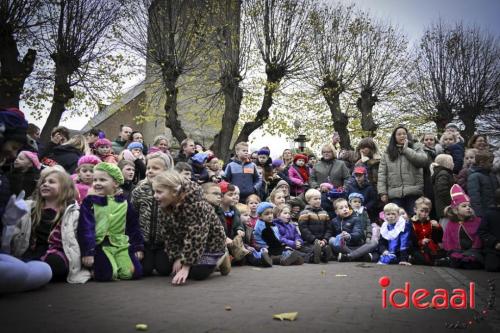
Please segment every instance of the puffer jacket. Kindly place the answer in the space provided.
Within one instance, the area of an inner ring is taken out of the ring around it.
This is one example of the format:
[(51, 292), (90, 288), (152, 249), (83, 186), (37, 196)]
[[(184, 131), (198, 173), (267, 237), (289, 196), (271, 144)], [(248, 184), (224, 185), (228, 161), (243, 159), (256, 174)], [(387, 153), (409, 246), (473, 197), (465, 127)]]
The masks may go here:
[(296, 242), (299, 241), (303, 245), (303, 241), (295, 225), (291, 223), (286, 223), (278, 219), (274, 219), (273, 222), (277, 227), (280, 235), (280, 241), (287, 246), (296, 249)]
[(454, 183), (453, 171), (444, 167), (440, 166), (436, 166), (434, 169), (434, 173), (432, 177), (432, 181), (434, 192), (434, 204), (436, 213), (438, 218), (444, 217), (444, 210), (451, 202), (450, 189)]
[(165, 213), (161, 223), (165, 225), (166, 231), (166, 248), (171, 262), (180, 259), (182, 264), (193, 265), (198, 263), (204, 253), (217, 254), (224, 254), (226, 246), (225, 242), (226, 238), (223, 226), (216, 213), (209, 202), (204, 199), (201, 187), (195, 183), (191, 181), (186, 186), (184, 190), (184, 196), (181, 202), (173, 208)]
[(327, 212), (321, 208), (314, 208), (308, 205), (300, 214), (298, 221), (299, 225), (299, 229), (302, 237), (305, 242), (312, 244), (316, 240), (328, 240), (326, 237), (328, 227), (328, 223), (330, 218)]
[(342, 161), (335, 159), (331, 160), (327, 160), (321, 159), (314, 167), (311, 172), (309, 182), (311, 188), (319, 188), (320, 184), (327, 182), (336, 186), (344, 186), (344, 183), (348, 180), (350, 176), (350, 172), (345, 163)]
[[(78, 204), (72, 204), (67, 207), (61, 219), (61, 234), (63, 249), (69, 263), (69, 272), (67, 278), (67, 282), (72, 283), (84, 283), (88, 281), (91, 276), (90, 272), (81, 266), (81, 252), (79, 244), (76, 237), (80, 212)], [(31, 234), (32, 224), (31, 213), (24, 215), (16, 226), (17, 231), (12, 240), (12, 254), (17, 257), (21, 257), (26, 251), (29, 245)], [(30, 212), (35, 205), (35, 201), (27, 200), (26, 202)]]
[(471, 205), (474, 210), (476, 216), (482, 217), (488, 208), (495, 206), (495, 192), (498, 185), (495, 178), (490, 172), (491, 171), (481, 168), (475, 167), (471, 167), (469, 176), (468, 177), (468, 193), (470, 197)]
[(445, 153), (451, 155), (453, 159), (454, 165), (453, 173), (458, 174), (462, 168), (463, 166), (464, 159), (464, 155), (465, 151), (463, 142), (458, 142), (458, 143), (447, 146), (444, 150)]
[(166, 236), (166, 226), (161, 222), (163, 219), (163, 213), (159, 208), (157, 202), (153, 196), (154, 194), (151, 183), (149, 183), (145, 180), (138, 185), (131, 193), (131, 203), (134, 208), (139, 214), (139, 222), (141, 230), (146, 246), (151, 247), (163, 247)]
[(411, 195), (419, 196), (423, 194), (424, 183), (423, 174), (423, 168), (427, 166), (428, 162), (428, 156), (422, 149), (421, 144), (415, 143), (414, 148), (404, 147), (401, 153), (396, 160), (391, 161), (387, 153), (383, 154), (379, 168), (377, 189), (380, 195), (387, 194), (390, 199), (401, 198)]
[(328, 230), (326, 235), (327, 239), (334, 237), (338, 235), (344, 231), (350, 234), (351, 238), (348, 239), (346, 243), (349, 246), (358, 246), (363, 244), (365, 240), (364, 229), (364, 224), (362, 220), (353, 214), (345, 218), (336, 217), (330, 222), (328, 226)]
[(64, 168), (69, 174), (73, 174), (76, 170), (79, 158), (85, 154), (79, 150), (71, 145), (66, 145), (62, 144), (53, 148), (52, 153), (48, 157), (56, 162)]

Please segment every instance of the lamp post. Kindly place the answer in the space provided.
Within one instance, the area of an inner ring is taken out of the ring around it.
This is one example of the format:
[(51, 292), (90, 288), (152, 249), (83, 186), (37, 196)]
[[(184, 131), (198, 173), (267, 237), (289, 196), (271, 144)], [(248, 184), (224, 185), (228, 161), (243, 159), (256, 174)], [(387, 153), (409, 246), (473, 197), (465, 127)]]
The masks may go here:
[[(306, 142), (310, 141), (307, 139), (306, 135), (302, 134), (297, 134), (297, 138), (294, 139), (294, 141), (298, 143), (298, 148), (302, 154), (305, 150), (306, 146)], [(297, 133), (299, 133), (301, 127), (301, 123), (300, 120), (296, 119), (294, 122), (294, 128), (295, 128)]]

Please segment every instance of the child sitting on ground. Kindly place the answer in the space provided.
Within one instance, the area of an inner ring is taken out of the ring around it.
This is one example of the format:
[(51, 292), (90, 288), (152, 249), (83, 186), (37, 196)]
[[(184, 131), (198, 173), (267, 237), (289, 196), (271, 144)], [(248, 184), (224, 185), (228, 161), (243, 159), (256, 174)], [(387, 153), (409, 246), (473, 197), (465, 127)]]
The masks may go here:
[(97, 156), (93, 155), (85, 155), (80, 158), (77, 165), (76, 174), (72, 176), (74, 182), (78, 193), (78, 198), (77, 200), (80, 205), (86, 197), (90, 188), (92, 187), (93, 181), (93, 174), (94, 166), (101, 162), (101, 161)]
[(308, 205), (305, 208), (300, 214), (299, 219), (299, 229), (302, 237), (305, 242), (305, 246), (310, 246), (313, 250), (313, 261), (316, 265), (321, 261), (326, 263), (334, 256), (331, 248), (328, 244), (328, 230), (329, 216), (326, 211), (321, 208), (321, 193), (315, 189), (310, 189), (305, 194), (305, 198)]
[(449, 263), (452, 267), (456, 268), (477, 269), (483, 267), (483, 257), (481, 252), (482, 244), (481, 240), (478, 234), (478, 230), (481, 223), (481, 218), (475, 216), (471, 206), (469, 197), (465, 194), (460, 186), (456, 184), (451, 187), (450, 194), (452, 200), (451, 205), (445, 208), (445, 215), (449, 217), (449, 222), (446, 224), (443, 237), (443, 247), (447, 252), (449, 259)]
[(272, 204), (276, 206), (280, 206), (285, 205), (286, 202), (285, 197), (285, 193), (281, 190), (276, 190), (270, 193), (269, 200)]
[(304, 260), (298, 251), (296, 251), (282, 243), (280, 239), (281, 237), (277, 226), (273, 222), (273, 211), (274, 207), (271, 203), (263, 202), (257, 206), (257, 211), (259, 218), (255, 228), (254, 233), (256, 240), (262, 247), (266, 247), (270, 255), (273, 260), (273, 264), (280, 264), (284, 266), (293, 265), (300, 265), (304, 263)]
[(246, 200), (246, 204), (248, 207), (250, 211), (250, 221), (248, 222), (248, 226), (252, 227), (250, 228), (255, 228), (255, 225), (258, 220), (258, 215), (256, 211), (258, 205), (261, 201), (260, 197), (255, 194), (251, 194), (253, 195), (248, 196)]
[(101, 162), (94, 167), (94, 173), (93, 192), (85, 198), (81, 207), (78, 228), (78, 240), (82, 254), (82, 262), (84, 266), (93, 269), (95, 281), (108, 281), (120, 279), (135, 279), (142, 276), (142, 268), (139, 261), (143, 259), (144, 243), (138, 220), (138, 214), (132, 206), (123, 195), (117, 195), (118, 188), (124, 181), (121, 171), (116, 164)]
[(363, 225), (363, 230), (365, 230), (371, 227), (370, 223), (370, 219), (363, 203), (364, 203), (364, 197), (361, 193), (353, 192), (349, 195), (348, 199), (349, 205), (351, 208), (353, 212), (353, 216), (358, 218), (362, 221)]
[(372, 262), (372, 257), (371, 252), (376, 249), (372, 243), (364, 244), (365, 238), (363, 221), (350, 210), (347, 200), (343, 198), (335, 200), (333, 203), (335, 210), (337, 216), (330, 222), (327, 236), (329, 240), (329, 243), (337, 257), (338, 261), (352, 261), (362, 257), (365, 261)]
[(309, 247), (304, 247), (304, 242), (301, 237), (296, 226), (291, 223), (291, 209), (289, 205), (285, 204), (281, 206), (276, 206), (273, 211), (274, 217), (273, 223), (278, 227), (280, 237), (280, 241), (288, 247), (298, 251), (301, 255), (306, 263), (309, 263), (312, 259), (312, 249)]
[(413, 249), (412, 253), (413, 259), (413, 263), (421, 265), (440, 265), (439, 259), (445, 257), (445, 253), (437, 243), (441, 243), (443, 234), (442, 228), (437, 221), (430, 219), (429, 215), (432, 208), (431, 200), (425, 197), (421, 197), (415, 201), (415, 215), (411, 218), (413, 230), (412, 237)]
[(381, 227), (381, 237), (379, 245), (379, 250), (381, 254), (378, 264), (390, 264), (411, 265), (409, 262), (409, 258), (411, 230), (411, 224), (400, 214), (402, 213), (400, 207), (393, 203), (389, 203), (384, 206), (384, 221)]

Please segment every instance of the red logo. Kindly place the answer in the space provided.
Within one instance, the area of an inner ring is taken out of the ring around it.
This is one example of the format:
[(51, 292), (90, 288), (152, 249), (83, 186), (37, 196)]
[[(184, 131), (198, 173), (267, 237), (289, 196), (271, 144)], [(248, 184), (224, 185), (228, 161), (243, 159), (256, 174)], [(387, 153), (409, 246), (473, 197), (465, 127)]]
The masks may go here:
[[(412, 291), (410, 282), (405, 282), (404, 288), (399, 288), (393, 289), (389, 294), (387, 288), (391, 282), (390, 277), (384, 276), (379, 279), (379, 283), (382, 288), (382, 307), (383, 309), (387, 308), (388, 301), (392, 307), (397, 309), (410, 308), (410, 301), (415, 309), (425, 309), (431, 307), (437, 309), (446, 309), (450, 308), (457, 309), (468, 309), (466, 308), (475, 309), (475, 283), (470, 281), (468, 290), (462, 289), (453, 289), (451, 295), (449, 293), (446, 289), (434, 289), (433, 292), (422, 288)], [(398, 303), (395, 298), (400, 294), (402, 297), (402, 302)]]

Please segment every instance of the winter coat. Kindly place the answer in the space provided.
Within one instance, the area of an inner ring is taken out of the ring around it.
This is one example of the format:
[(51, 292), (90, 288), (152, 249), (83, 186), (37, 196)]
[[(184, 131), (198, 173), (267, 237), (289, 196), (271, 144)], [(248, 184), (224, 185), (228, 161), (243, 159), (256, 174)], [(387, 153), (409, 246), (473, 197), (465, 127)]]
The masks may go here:
[(298, 222), (301, 235), (304, 241), (310, 244), (314, 243), (315, 240), (327, 240), (328, 223), (330, 219), (328, 213), (321, 208), (314, 208), (308, 205), (304, 210), (300, 213)]
[(291, 165), (289, 169), (288, 170), (288, 177), (292, 183), (292, 185), (290, 189), (290, 193), (293, 195), (297, 196), (305, 192), (308, 186), (307, 181), (305, 181), (300, 173), (297, 169), (295, 165)]
[(274, 219), (273, 222), (277, 227), (280, 235), (280, 241), (287, 246), (291, 248), (296, 249), (296, 241), (299, 241), (303, 245), (303, 241), (295, 225), (291, 223), (286, 223), (278, 219)]
[(141, 181), (146, 178), (146, 163), (144, 159), (139, 158), (134, 161), (135, 170), (133, 182), (134, 184), (138, 184)]
[(444, 211), (445, 207), (449, 206), (451, 202), (450, 189), (454, 183), (454, 179), (452, 170), (446, 168), (441, 166), (436, 166), (434, 169), (434, 173), (432, 177), (432, 182), (434, 190), (434, 205), (436, 213), (438, 218), (444, 217)]
[(11, 189), (12, 193), (18, 195), (23, 189), (25, 192), (25, 196), (26, 198), (30, 197), (36, 188), (37, 182), (40, 176), (40, 171), (37, 169), (32, 167), (25, 172), (21, 172), (21, 171), (17, 169), (13, 169), (8, 175)]
[(270, 193), (277, 187), (285, 182), (290, 188), (292, 184), (292, 183), (288, 176), (288, 172), (284, 172), (278, 172), (276, 175), (278, 176), (270, 181), (268, 185), (269, 191)]
[(467, 193), (468, 193), (467, 184), (468, 180), (468, 176), (470, 172), (470, 168), (463, 168), (458, 174), (456, 177), (456, 183), (461, 186), (463, 190)]
[(468, 177), (468, 192), (470, 199), (471, 205), (474, 210), (476, 216), (482, 217), (484, 214), (487, 208), (495, 206), (495, 191), (498, 186), (496, 179), (488, 170), (476, 167), (471, 167), (469, 176)]
[(76, 170), (79, 158), (84, 155), (84, 153), (71, 145), (60, 145), (53, 148), (52, 153), (48, 155), (48, 159), (49, 158), (53, 160), (63, 167), (69, 174), (73, 174)]
[(486, 212), (482, 220), (478, 232), (480, 237), (483, 242), (485, 250), (493, 250), (498, 252), (496, 253), (500, 253), (500, 251), (494, 249), (496, 245), (500, 242), (500, 207), (493, 208), (489, 208)]
[(463, 166), (465, 149), (464, 148), (464, 144), (463, 142), (459, 142), (448, 146), (444, 148), (444, 153), (449, 154), (451, 155), (453, 159), (454, 165), (453, 173), (458, 174), (462, 168)]
[(114, 154), (119, 155), (126, 147), (127, 141), (123, 141), (120, 137), (117, 137), (112, 143), (112, 149), (114, 153)]
[(192, 161), (192, 171), (193, 169), (192, 176), (192, 180), (198, 183), (199, 184), (205, 183), (209, 181), (209, 178), (208, 169), (201, 164), (197, 162)]
[[(223, 224), (226, 236), (232, 239), (237, 235), (237, 231), (245, 231), (244, 227), (241, 222), (241, 218), (240, 213), (234, 206), (231, 206), (229, 210), (233, 212), (231, 230), (228, 230), (228, 228), (225, 217), (225, 213), (223, 209), (221, 208), (222, 217), (224, 217), (224, 221)], [(219, 213), (216, 215), (220, 215), (221, 214), (217, 211), (215, 212)]]
[(445, 228), (443, 238), (443, 247), (446, 251), (461, 250), (460, 241), (460, 228), (462, 227), (472, 241), (472, 249), (481, 249), (482, 245), (481, 239), (478, 234), (478, 230), (481, 223), (481, 218), (477, 217), (472, 217), (472, 218), (462, 223), (462, 224), (452, 219), (448, 222)]
[(345, 191), (347, 196), (353, 193), (359, 193), (363, 195), (364, 199), (363, 205), (368, 211), (372, 211), (375, 207), (378, 201), (378, 197), (375, 189), (368, 181), (365, 175), (365, 182), (360, 186), (353, 175), (351, 178), (347, 182), (345, 187)]
[(191, 164), (191, 156), (186, 156), (183, 152), (182, 150), (178, 152), (178, 153), (174, 158), (174, 163), (183, 162)]
[(423, 172), (422, 168), (426, 167), (428, 163), (428, 158), (420, 144), (416, 143), (413, 149), (408, 147), (404, 147), (401, 153), (396, 160), (391, 161), (388, 154), (383, 153), (379, 169), (377, 189), (380, 195), (387, 194), (390, 199), (399, 198), (403, 198), (410, 195), (418, 196), (423, 195), (424, 182), (423, 177)]
[(242, 162), (236, 159), (235, 159), (226, 166), (225, 173), (226, 180), (230, 183), (239, 187), (240, 191), (240, 197), (243, 199), (247, 197), (252, 194), (256, 193), (261, 187), (263, 182), (257, 171), (255, 164), (251, 162)]
[(358, 161), (355, 166), (359, 166), (357, 165), (364, 166), (367, 170), (368, 179), (370, 183), (371, 184), (377, 184), (378, 180), (378, 173), (380, 162), (380, 155), (377, 154), (372, 158), (363, 162), (362, 160)]
[(495, 174), (497, 179), (497, 183), (500, 184), (500, 149), (497, 149), (497, 150), (493, 152), (494, 158), (491, 171)]
[(270, 255), (275, 256), (282, 255), (283, 251), (286, 249), (284, 243), (281, 242), (281, 238), (277, 226), (273, 223), (265, 223), (264, 229), (263, 227), (262, 232), (262, 239), (265, 243), (267, 248)]
[(163, 211), (159, 209), (157, 201), (153, 197), (154, 194), (151, 183), (143, 180), (132, 192), (130, 198), (131, 203), (136, 211), (139, 212), (139, 223), (144, 240), (147, 246), (163, 248), (166, 237), (166, 226), (162, 222), (164, 219), (163, 215), (164, 215)]
[(320, 184), (327, 182), (336, 186), (344, 186), (344, 183), (349, 179), (350, 175), (349, 169), (347, 167), (344, 162), (336, 159), (326, 160), (322, 158), (319, 162), (315, 164), (310, 176), (309, 183), (311, 188), (319, 188)]
[(364, 227), (363, 221), (357, 217), (352, 214), (345, 218), (341, 218), (338, 216), (329, 223), (326, 238), (334, 237), (340, 234), (344, 231), (350, 234), (351, 238), (346, 241), (346, 246), (358, 246), (363, 244), (365, 240)]
[(434, 161), (435, 157), (437, 156), (436, 152), (436, 148), (432, 149), (424, 145), (423, 148), (424, 152), (426, 153), (428, 157), (428, 161), (427, 166), (423, 168), (424, 190), (424, 196), (428, 198), (432, 201), (434, 201), (434, 191), (432, 181), (432, 177), (431, 173), (430, 166)]
[(180, 259), (181, 263), (192, 266), (198, 263), (204, 253), (208, 253), (213, 254), (217, 253), (224, 254), (226, 247), (225, 242), (226, 238), (223, 226), (214, 210), (209, 202), (204, 199), (201, 187), (193, 182), (189, 182), (184, 189), (184, 198), (174, 207), (165, 212), (160, 223), (164, 225), (166, 229), (166, 249), (168, 253), (169, 259), (173, 262)]
[[(66, 209), (61, 219), (61, 235), (63, 250), (68, 260), (69, 266), (69, 272), (67, 278), (67, 282), (72, 283), (84, 283), (89, 280), (91, 276), (89, 271), (82, 267), (81, 262), (82, 254), (76, 236), (80, 213), (78, 204), (71, 204)], [(16, 226), (17, 231), (12, 240), (12, 254), (17, 257), (21, 257), (25, 253), (29, 246), (32, 228), (32, 221), (31, 214), (32, 213), (26, 213)], [(35, 206), (35, 201), (27, 200), (28, 212)]]

